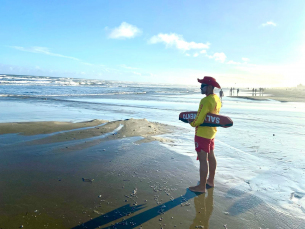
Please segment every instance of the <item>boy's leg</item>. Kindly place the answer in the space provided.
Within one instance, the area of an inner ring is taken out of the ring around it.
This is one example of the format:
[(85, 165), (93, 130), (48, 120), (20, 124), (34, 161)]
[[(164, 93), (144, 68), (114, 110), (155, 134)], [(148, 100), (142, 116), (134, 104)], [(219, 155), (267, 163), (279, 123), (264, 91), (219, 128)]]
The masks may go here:
[(214, 185), (214, 179), (216, 170), (217, 162), (215, 157), (214, 152), (212, 149), (208, 155), (209, 167), (209, 176), (207, 180), (207, 183), (208, 185), (213, 187)]
[(198, 154), (198, 158), (200, 163), (200, 184), (196, 186), (190, 187), (189, 188), (191, 191), (196, 192), (205, 192), (206, 190), (206, 186), (208, 170), (208, 165), (207, 161), (208, 153), (207, 153), (202, 150), (201, 151), (196, 154)]

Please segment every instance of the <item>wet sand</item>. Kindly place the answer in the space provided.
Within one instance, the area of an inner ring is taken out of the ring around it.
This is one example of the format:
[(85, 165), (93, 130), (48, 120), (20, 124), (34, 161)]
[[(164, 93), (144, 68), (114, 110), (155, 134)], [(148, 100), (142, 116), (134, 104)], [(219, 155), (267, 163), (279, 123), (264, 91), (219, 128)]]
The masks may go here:
[[(50, 124), (56, 132), (46, 131), (45, 123), (21, 123), (38, 129), (34, 132), (24, 132), (16, 128), (0, 135), (1, 146), (0, 157), (0, 184), (1, 188), (0, 203), (0, 228), (49, 228), (189, 228), (301, 228), (305, 226), (304, 220), (294, 218), (276, 211), (250, 192), (243, 192), (236, 189), (229, 189), (223, 185), (216, 182), (217, 187), (208, 190), (206, 194), (196, 194), (186, 190), (189, 186), (197, 184), (199, 178), (198, 171), (190, 157), (178, 154), (169, 149), (175, 144), (173, 139), (163, 138), (161, 134), (173, 132), (173, 127), (157, 123), (150, 122), (144, 119), (139, 120), (131, 119), (121, 121), (111, 122), (95, 121), (95, 125), (86, 126), (66, 123), (62, 129), (57, 126), (63, 124), (57, 123)], [(183, 129), (174, 129), (183, 133)], [(4, 124), (0, 124), (0, 130)], [(16, 134), (21, 132), (25, 135)]]
[(290, 88), (282, 88), (278, 89), (274, 88), (269, 88), (271, 89), (265, 89), (265, 90), (262, 96), (258, 91), (255, 96), (230, 96), (228, 97), (256, 100), (270, 100), (270, 99), (282, 102), (305, 102), (305, 91), (304, 89)]

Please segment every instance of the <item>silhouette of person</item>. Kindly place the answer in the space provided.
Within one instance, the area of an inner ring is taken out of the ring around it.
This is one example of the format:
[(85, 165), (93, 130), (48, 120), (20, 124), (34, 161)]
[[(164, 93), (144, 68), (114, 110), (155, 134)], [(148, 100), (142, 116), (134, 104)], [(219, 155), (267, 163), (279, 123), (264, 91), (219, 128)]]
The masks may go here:
[(237, 97), (239, 92), (239, 87), (237, 90)]
[(222, 89), (219, 91), (220, 101), (221, 99), (221, 104), (223, 105), (222, 97), (224, 96), (224, 93)]
[(219, 92), (219, 94), (222, 101), (222, 98), (224, 95), (222, 88)]

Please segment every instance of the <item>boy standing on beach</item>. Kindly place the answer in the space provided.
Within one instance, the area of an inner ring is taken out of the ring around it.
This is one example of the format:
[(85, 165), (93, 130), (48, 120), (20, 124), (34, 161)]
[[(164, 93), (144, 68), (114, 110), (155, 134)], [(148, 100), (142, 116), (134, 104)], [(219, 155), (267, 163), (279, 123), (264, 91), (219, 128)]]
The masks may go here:
[[(214, 92), (214, 87), (220, 88), (220, 86), (213, 77), (205, 76), (202, 80), (198, 79), (198, 82), (201, 83), (201, 94), (207, 95), (200, 102), (198, 111), (196, 117), (194, 121), (189, 123), (192, 127), (196, 127), (195, 136), (195, 149), (197, 153), (200, 164), (200, 184), (189, 188), (192, 192), (206, 192), (206, 186), (214, 187), (214, 179), (216, 168), (216, 159), (214, 153), (214, 138), (217, 131), (216, 127), (201, 126), (199, 125), (203, 123), (207, 113), (218, 114), (220, 110), (221, 106), (221, 102), (218, 96)], [(209, 177), (207, 177), (209, 171)]]

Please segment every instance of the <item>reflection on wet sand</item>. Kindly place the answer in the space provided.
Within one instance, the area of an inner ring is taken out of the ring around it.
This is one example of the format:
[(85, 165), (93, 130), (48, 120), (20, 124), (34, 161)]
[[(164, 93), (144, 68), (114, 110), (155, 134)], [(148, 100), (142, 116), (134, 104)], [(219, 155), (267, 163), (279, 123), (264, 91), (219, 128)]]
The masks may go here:
[(209, 221), (213, 211), (213, 194), (214, 188), (209, 188), (208, 190), (207, 188), (207, 193), (202, 193), (194, 198), (194, 202), (196, 211), (196, 216), (190, 228), (201, 228), (208, 229), (209, 227)]

